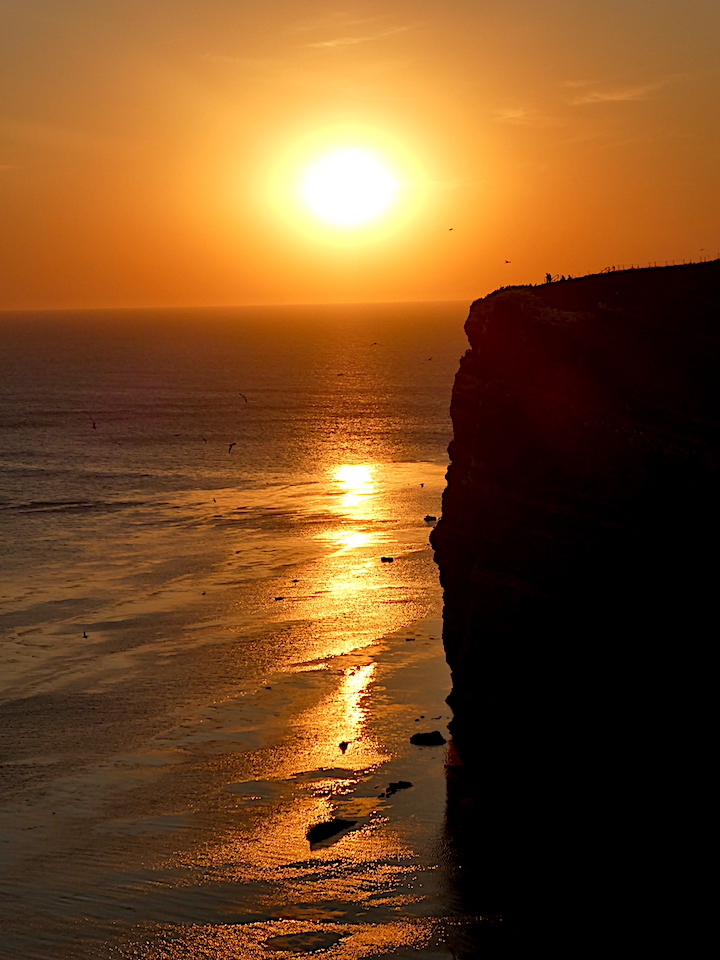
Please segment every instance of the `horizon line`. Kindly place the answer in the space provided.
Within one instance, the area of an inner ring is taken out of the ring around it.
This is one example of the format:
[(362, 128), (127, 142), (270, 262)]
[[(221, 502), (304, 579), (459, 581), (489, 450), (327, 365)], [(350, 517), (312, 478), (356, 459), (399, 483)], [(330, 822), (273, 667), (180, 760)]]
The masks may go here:
[[(64, 313), (138, 311), (210, 310), (266, 309), (297, 307), (335, 307), (387, 305), (472, 303), (495, 292), (512, 287), (531, 287), (544, 286), (548, 281), (502, 285), (479, 296), (472, 297), (396, 300), (310, 301), (290, 302), (213, 304), (111, 306), (11, 307), (0, 307), (0, 318), (7, 315), (26, 313)], [(579, 275), (561, 275), (565, 281), (576, 281), (609, 273), (653, 269), (664, 269), (720, 262), (720, 253), (716, 256), (695, 260), (667, 261), (614, 265)], [(553, 282), (562, 282), (559, 274), (553, 274)]]
[(0, 317), (7, 314), (30, 313), (110, 312), (146, 310), (151, 311), (198, 310), (269, 309), (295, 307), (327, 307), (426, 304), (472, 303), (472, 298), (444, 298), (417, 300), (369, 300), (347, 301), (312, 301), (290, 302), (256, 303), (165, 305), (105, 306), (22, 307), (0, 307)]

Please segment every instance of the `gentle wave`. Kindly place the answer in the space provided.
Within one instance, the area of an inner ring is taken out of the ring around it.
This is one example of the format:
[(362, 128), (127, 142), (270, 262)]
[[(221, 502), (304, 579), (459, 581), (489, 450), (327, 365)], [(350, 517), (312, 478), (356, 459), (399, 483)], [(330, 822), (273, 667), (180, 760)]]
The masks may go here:
[(103, 511), (108, 512), (143, 507), (147, 505), (147, 501), (134, 500), (126, 501), (29, 501), (18, 503), (0, 503), (0, 511), (13, 511), (23, 513), (49, 512), (54, 513), (76, 513), (90, 511)]

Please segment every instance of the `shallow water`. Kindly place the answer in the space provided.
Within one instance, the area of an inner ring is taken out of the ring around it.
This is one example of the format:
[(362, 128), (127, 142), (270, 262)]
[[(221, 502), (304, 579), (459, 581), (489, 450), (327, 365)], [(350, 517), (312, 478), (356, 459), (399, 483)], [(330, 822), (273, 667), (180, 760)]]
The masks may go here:
[[(451, 956), (463, 918), (452, 884), (453, 865), (445, 834), (445, 747), (413, 747), (408, 737), (419, 730), (446, 729), (448, 677), (440, 642), (440, 591), (427, 537), (444, 487), (451, 382), (464, 347), (464, 304), (10, 315), (0, 320), (2, 591), (0, 597), (0, 708), (2, 752), (2, 957), (83, 958), (282, 957)], [(311, 848), (307, 827), (333, 817), (354, 821), (351, 829)], [(414, 785), (387, 795), (387, 784), (402, 780)]]

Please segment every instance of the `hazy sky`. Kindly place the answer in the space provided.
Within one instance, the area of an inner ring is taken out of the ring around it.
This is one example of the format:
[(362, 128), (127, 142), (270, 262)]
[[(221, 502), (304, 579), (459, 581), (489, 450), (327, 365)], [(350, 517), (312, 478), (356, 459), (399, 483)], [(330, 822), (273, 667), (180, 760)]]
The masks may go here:
[[(0, 0), (0, 308), (228, 304), (387, 300), (473, 299), (504, 283), (538, 282), (546, 272), (581, 274), (615, 264), (713, 257), (720, 253), (720, 0), (306, 0)], [(401, 211), (364, 239), (311, 231), (286, 200), (294, 168), (321, 148), (364, 140), (400, 169), (407, 201)]]

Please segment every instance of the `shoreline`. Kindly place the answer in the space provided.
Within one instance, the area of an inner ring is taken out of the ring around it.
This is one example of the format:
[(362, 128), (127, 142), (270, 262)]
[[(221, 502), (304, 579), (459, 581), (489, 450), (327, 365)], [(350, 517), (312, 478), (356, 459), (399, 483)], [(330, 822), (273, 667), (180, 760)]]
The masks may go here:
[[(193, 711), (180, 711), (173, 726), (132, 749), (56, 780), (40, 799), (27, 797), (5, 812), (4, 850), (10, 854), (4, 887), (8, 932), (0, 957), (34, 956), (64, 960), (97, 960), (101, 957), (190, 958), (216, 940), (247, 958), (281, 956), (285, 937), (306, 937), (309, 950), (314, 937), (337, 938), (323, 953), (334, 960), (376, 955), (379, 942), (399, 957), (406, 948), (416, 957), (451, 957), (436, 944), (428, 954), (423, 947), (437, 940), (452, 914), (452, 882), (445, 868), (445, 747), (416, 747), (408, 740), (413, 733), (439, 728), (447, 738), (449, 676), (441, 644), (441, 620), (427, 617), (355, 649), (299, 663), (261, 678), (254, 691), (219, 699)], [(335, 817), (356, 821), (351, 831), (311, 848), (305, 833), (311, 824)], [(33, 929), (56, 938), (51, 953), (33, 953)], [(383, 797), (390, 782), (409, 781), (413, 786)]]

